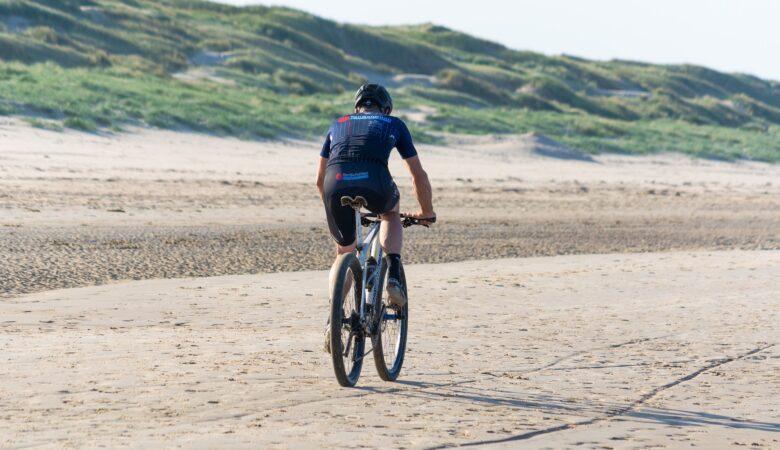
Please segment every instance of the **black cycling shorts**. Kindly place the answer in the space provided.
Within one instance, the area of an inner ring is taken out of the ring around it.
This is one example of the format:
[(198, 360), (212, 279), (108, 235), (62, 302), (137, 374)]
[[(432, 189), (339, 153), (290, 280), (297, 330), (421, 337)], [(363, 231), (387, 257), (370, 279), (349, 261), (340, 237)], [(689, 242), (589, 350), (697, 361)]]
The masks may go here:
[(387, 167), (380, 164), (369, 162), (331, 164), (327, 168), (324, 183), (324, 203), (329, 229), (332, 236), (339, 245), (345, 246), (353, 244), (356, 239), (356, 227), (354, 211), (351, 207), (341, 205), (340, 200), (342, 196), (361, 196), (365, 198), (368, 204), (367, 209), (374, 213), (383, 214), (393, 209), (397, 203), (400, 197), (398, 190)]

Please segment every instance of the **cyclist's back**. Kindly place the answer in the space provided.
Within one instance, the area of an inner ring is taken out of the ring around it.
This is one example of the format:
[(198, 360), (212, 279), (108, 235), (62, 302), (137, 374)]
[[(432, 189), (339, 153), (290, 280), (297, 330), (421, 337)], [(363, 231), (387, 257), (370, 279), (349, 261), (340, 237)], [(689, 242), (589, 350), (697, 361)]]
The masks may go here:
[(410, 133), (404, 122), (396, 117), (374, 112), (364, 112), (342, 116), (331, 125), (320, 156), (328, 158), (328, 165), (355, 162), (369, 162), (386, 166), (392, 149), (397, 148), (400, 154), (404, 159), (417, 155)]
[(328, 160), (324, 186), (324, 200), (328, 222), (331, 233), (339, 244), (345, 246), (355, 242), (355, 225), (351, 209), (340, 204), (340, 198), (345, 195), (353, 196), (360, 195), (368, 201), (368, 209), (377, 214), (385, 213), (396, 207), (400, 196), (387, 166), (391, 150), (396, 147), (404, 160), (417, 155), (410, 133), (403, 121), (398, 118), (376, 112), (362, 112), (343, 116), (332, 124), (327, 135), (320, 155)]

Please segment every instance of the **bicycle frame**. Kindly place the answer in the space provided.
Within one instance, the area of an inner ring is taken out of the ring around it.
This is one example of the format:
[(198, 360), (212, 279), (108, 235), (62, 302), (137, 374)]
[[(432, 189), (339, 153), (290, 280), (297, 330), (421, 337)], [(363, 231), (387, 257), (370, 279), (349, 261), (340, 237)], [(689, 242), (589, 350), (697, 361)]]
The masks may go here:
[[(380, 378), (386, 381), (396, 381), (403, 364), (408, 328), (408, 305), (386, 305), (381, 301), (383, 273), (387, 270), (379, 237), (383, 225), (377, 214), (361, 214), (360, 210), (366, 207), (367, 201), (361, 196), (341, 196), (340, 205), (353, 208), (355, 216), (355, 251), (339, 258), (334, 266), (337, 271), (332, 283), (330, 317), (328, 328), (328, 349), (331, 354), (337, 379), (342, 386), (354, 386), (360, 374), (364, 356), (373, 351), (375, 364)], [(357, 281), (354, 277), (359, 269), (362, 279), (359, 306), (351, 304), (356, 298), (349, 299), (344, 296), (357, 294), (345, 291), (352, 273), (353, 288)], [(435, 221), (435, 216), (427, 219), (401, 215), (402, 226), (421, 225), (426, 226)], [(405, 297), (406, 291), (403, 267), (399, 267), (400, 271), (398, 281)], [(364, 352), (365, 338), (370, 338), (372, 347), (368, 352)], [(394, 326), (388, 326), (387, 321), (395, 321)], [(344, 341), (344, 331), (350, 332)], [(373, 271), (369, 270), (369, 261), (373, 266)], [(383, 334), (388, 330), (388, 338)], [(362, 228), (365, 224), (367, 231)]]
[(373, 256), (377, 265), (372, 275), (373, 281), (378, 279), (381, 268), (383, 252), (378, 238), (381, 227), (381, 222), (376, 222), (370, 226), (365, 238), (363, 238), (363, 229), (360, 211), (355, 209), (356, 231), (357, 231), (356, 248), (360, 265), (364, 269), (362, 275), (362, 285), (363, 287), (361, 295), (360, 314), (361, 322), (367, 326), (365, 307), (368, 302), (372, 303), (378, 291), (381, 287), (374, 281), (371, 285), (372, 287), (370, 291), (367, 288), (369, 280), (366, 265), (369, 257)]

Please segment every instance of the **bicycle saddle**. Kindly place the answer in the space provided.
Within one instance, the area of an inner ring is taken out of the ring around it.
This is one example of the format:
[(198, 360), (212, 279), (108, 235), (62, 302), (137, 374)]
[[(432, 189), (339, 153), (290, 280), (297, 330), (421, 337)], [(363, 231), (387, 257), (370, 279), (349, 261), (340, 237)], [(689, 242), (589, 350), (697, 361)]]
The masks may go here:
[(358, 210), (367, 206), (367, 202), (365, 198), (361, 196), (357, 196), (353, 198), (348, 196), (342, 196), (340, 200), (342, 206), (349, 206), (354, 209)]

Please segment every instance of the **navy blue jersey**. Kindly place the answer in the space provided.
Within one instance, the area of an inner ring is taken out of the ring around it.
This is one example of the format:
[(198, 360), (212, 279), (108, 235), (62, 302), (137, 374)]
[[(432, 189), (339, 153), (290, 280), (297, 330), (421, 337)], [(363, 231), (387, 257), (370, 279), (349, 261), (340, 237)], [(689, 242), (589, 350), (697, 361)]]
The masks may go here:
[(342, 116), (331, 125), (322, 148), (320, 155), (329, 159), (328, 164), (363, 161), (377, 162), (387, 165), (392, 148), (397, 148), (402, 158), (406, 159), (417, 155), (409, 130), (403, 121), (395, 117), (376, 113), (359, 113)]

